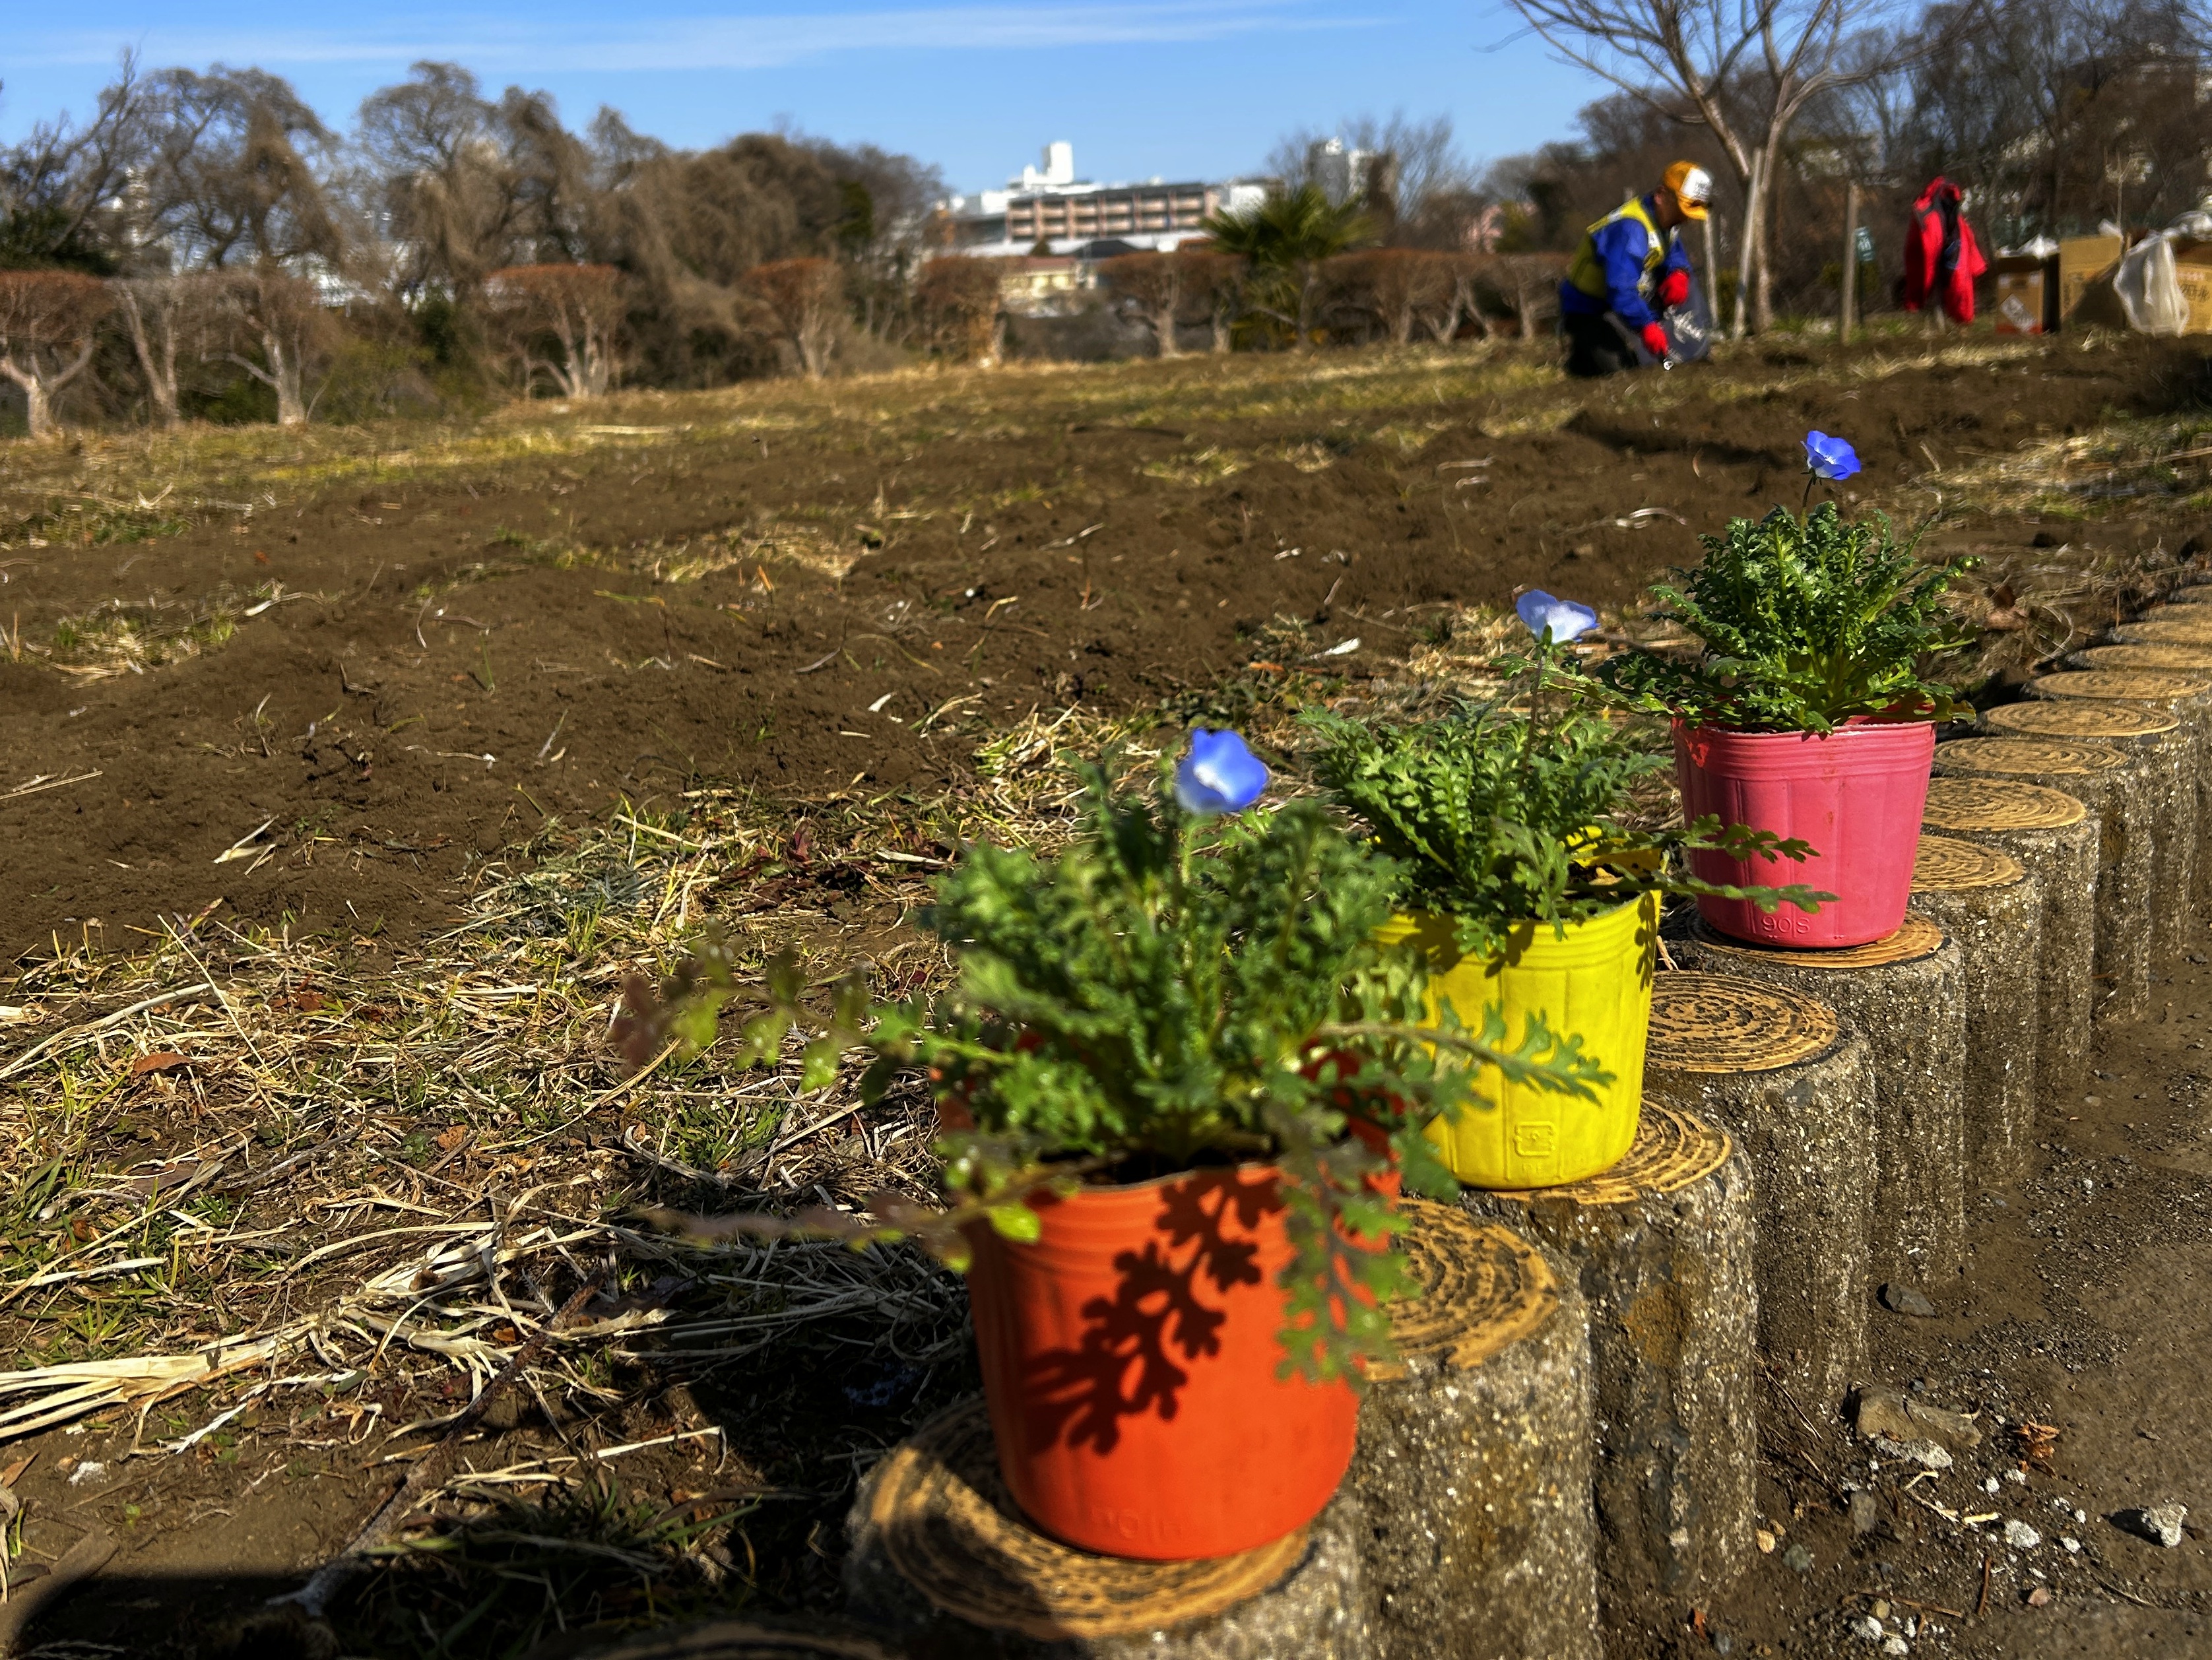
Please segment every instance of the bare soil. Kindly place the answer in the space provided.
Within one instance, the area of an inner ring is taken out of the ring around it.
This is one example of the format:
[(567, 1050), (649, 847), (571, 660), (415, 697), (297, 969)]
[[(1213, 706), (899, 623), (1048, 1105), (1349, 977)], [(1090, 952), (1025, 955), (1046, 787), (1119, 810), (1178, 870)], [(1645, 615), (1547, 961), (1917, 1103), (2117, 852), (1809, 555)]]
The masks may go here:
[[(280, 582), (284, 595), (216, 648), (163, 669), (86, 681), (27, 658), (0, 664), (0, 789), (32, 777), (100, 776), (4, 803), (11, 903), (0, 918), (0, 961), (96, 926), (112, 946), (219, 900), (233, 919), (404, 943), (450, 924), (453, 888), (474, 862), (540, 827), (712, 782), (747, 785), (793, 803), (894, 791), (927, 797), (966, 774), (975, 725), (1073, 704), (1123, 710), (1211, 686), (1273, 651), (1262, 636), (1294, 619), (1304, 662), (1358, 669), (1396, 655), (1439, 610), (1467, 603), (1501, 606), (1529, 585), (1614, 606), (1697, 552), (1692, 532), (1799, 493), (1808, 427), (1851, 436), (1868, 465), (1855, 486), (1916, 512), (1936, 505), (1927, 470), (2122, 415), (2160, 415), (2194, 394), (2197, 357), (2130, 342), (1855, 380), (1784, 349), (1662, 391), (1628, 383), (1589, 389), (1555, 430), (1518, 433), (1510, 403), (1437, 383), (1412, 408), (1344, 416), (1290, 408), (1235, 421), (1162, 421), (1205, 368), (1153, 365), (1136, 421), (1071, 420), (1051, 405), (1066, 372), (1006, 373), (1018, 421), (995, 435), (915, 406), (851, 409), (796, 433), (694, 442), (683, 437), (306, 498), (158, 542), (14, 549), (0, 601), (30, 639), (107, 609), (198, 603)], [(2081, 536), (2018, 521), (1946, 525), (2000, 563), (2042, 540), (2134, 553), (2138, 527), (2113, 520)], [(1231, 477), (1194, 484), (1206, 457), (1254, 457)], [(817, 538), (807, 563), (774, 551), (793, 526)], [(1437, 429), (1408, 452), (1395, 417)], [(704, 575), (654, 581), (689, 554)], [(248, 857), (214, 862), (265, 824)], [(1358, 637), (1347, 660), (1319, 654)]]
[[(355, 975), (373, 977), (452, 927), (484, 860), (524, 864), (570, 827), (714, 785), (747, 790), (794, 821), (842, 800), (927, 800), (973, 780), (979, 744), (1036, 709), (1189, 714), (1275, 677), (1385, 671), (1464, 605), (1501, 606), (1530, 584), (1613, 607), (1697, 550), (1692, 531), (1797, 495), (1806, 427), (1850, 436), (1869, 465), (1854, 488), (1900, 512), (1936, 505), (1952, 471), (2033, 441), (2173, 413), (2202, 392), (2202, 354), (2131, 342), (2088, 350), (2063, 342), (1979, 360), (1866, 375), (1868, 354), (1773, 348), (1668, 381), (1508, 392), (1446, 374), (1352, 412), (1323, 396), (1344, 360), (1318, 359), (1310, 401), (1293, 391), (1227, 417), (1215, 365), (1138, 366), (1103, 404), (1066, 371), (830, 391), (811, 419), (784, 419), (707, 438), (683, 430), (684, 410), (627, 402), (606, 419), (665, 426), (605, 444), (295, 493), (162, 540), (9, 548), (0, 597), (21, 640), (128, 605), (151, 618), (283, 585), (278, 600), (184, 661), (90, 678), (24, 651), (0, 667), (0, 792), (27, 779), (82, 780), (0, 800), (0, 960), (30, 964), (85, 938), (119, 952), (204, 912), (334, 943)], [(2038, 1169), (2020, 1188), (1981, 1194), (1972, 1262), (1925, 1320), (1876, 1312), (1875, 1378), (1982, 1417), (1984, 1445), (1907, 1493), (1835, 1424), (1770, 1421), (1762, 1504), (1775, 1543), (1733, 1594), (1620, 1657), (1875, 1652), (1846, 1626), (1881, 1601), (1916, 1653), (2094, 1657), (2212, 1654), (2212, 1557), (2201, 1534), (2160, 1551), (2106, 1519), (2126, 1507), (2178, 1500), (2212, 1521), (2212, 1431), (2201, 1382), (2212, 1343), (2209, 946), (2200, 926), (2194, 957), (2155, 989), (2154, 1017), (2104, 1045), (2094, 1097), (2045, 1125)], [(466, 1399), (459, 1373), (398, 1367), (345, 1384), (284, 1387), (183, 1452), (131, 1453), (206, 1425), (227, 1403), (222, 1389), (164, 1403), (143, 1438), (131, 1414), (0, 1447), (0, 1471), (27, 1516), (17, 1586), (94, 1533), (118, 1545), (94, 1578), (40, 1616), (32, 1636), (55, 1655), (509, 1654), (577, 1630), (744, 1608), (805, 1615), (832, 1610), (851, 1463), (973, 1385), (969, 1362), (914, 1366), (836, 1318), (787, 1351), (717, 1372), (672, 1363), (617, 1378), (629, 1404), (580, 1419), (558, 1399), (469, 1443), (479, 1469), (684, 1435), (609, 1462), (605, 1488), (560, 1506), (455, 1519), (447, 1549), (362, 1578), (321, 1627), (261, 1607), (351, 1539), (425, 1440), (391, 1431)], [(1982, 550), (1992, 580), (2067, 556), (2124, 572), (2205, 530), (2201, 512), (2051, 518), (1990, 503), (1942, 524), (1938, 544)], [(104, 1110), (102, 1136), (192, 1139), (204, 1106), (157, 1074)], [(547, 1148), (535, 1183), (613, 1159), (630, 1119), (605, 1100)], [(419, 1198), (492, 1178), (466, 1152), (404, 1189)], [(635, 1569), (692, 1523), (721, 1529), (678, 1571)], [(792, 917), (842, 900), (801, 874), (776, 890)], [(2085, 630), (2132, 598), (2124, 579), (2075, 605)], [(1850, 1482), (1879, 1495), (1878, 1525), (1853, 1533)], [(2058, 1431), (2027, 1460), (2007, 1427), (2026, 1420)], [(633, 1193), (699, 1199), (680, 1179), (649, 1176)], [(2002, 1519), (2033, 1525), (2037, 1547), (2005, 1549)], [(1998, 1523), (1949, 1523), (1917, 1499)]]

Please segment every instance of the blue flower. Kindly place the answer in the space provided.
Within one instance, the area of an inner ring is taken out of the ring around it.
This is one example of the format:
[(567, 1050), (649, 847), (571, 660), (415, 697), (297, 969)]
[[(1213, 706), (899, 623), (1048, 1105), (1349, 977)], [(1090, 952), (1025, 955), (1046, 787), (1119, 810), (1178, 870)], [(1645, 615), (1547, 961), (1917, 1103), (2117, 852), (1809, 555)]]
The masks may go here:
[(1239, 735), (1232, 731), (1211, 732), (1201, 727), (1192, 730), (1190, 751), (1177, 766), (1175, 783), (1176, 799), (1188, 812), (1205, 817), (1243, 809), (1256, 800), (1268, 785), (1270, 774), (1265, 765), (1252, 754)]
[(1552, 640), (1565, 643), (1598, 626), (1598, 616), (1594, 609), (1573, 602), (1559, 599), (1539, 589), (1522, 595), (1516, 601), (1516, 611), (1531, 632), (1541, 639), (1548, 636)]
[(1803, 443), (1807, 468), (1817, 477), (1833, 482), (1848, 478), (1862, 470), (1861, 463), (1851, 445), (1845, 440), (1815, 431), (1808, 433)]

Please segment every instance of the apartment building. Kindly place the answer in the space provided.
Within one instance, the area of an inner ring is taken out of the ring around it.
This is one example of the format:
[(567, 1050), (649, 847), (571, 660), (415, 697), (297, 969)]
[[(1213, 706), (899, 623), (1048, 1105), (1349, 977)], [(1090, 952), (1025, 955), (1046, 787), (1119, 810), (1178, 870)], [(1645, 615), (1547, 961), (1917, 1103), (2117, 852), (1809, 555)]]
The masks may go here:
[(1158, 178), (1140, 184), (1101, 184), (1076, 178), (1071, 144), (1058, 141), (1046, 147), (1042, 167), (1029, 166), (1007, 181), (1007, 189), (949, 198), (939, 206), (942, 245), (952, 251), (988, 257), (1026, 256), (1044, 244), (1055, 254), (1073, 253), (1084, 245), (1105, 239), (1127, 244), (1130, 249), (1169, 249), (1200, 233), (1202, 222), (1211, 213), (1240, 210), (1261, 197), (1264, 183), (1247, 180), (1170, 182)]

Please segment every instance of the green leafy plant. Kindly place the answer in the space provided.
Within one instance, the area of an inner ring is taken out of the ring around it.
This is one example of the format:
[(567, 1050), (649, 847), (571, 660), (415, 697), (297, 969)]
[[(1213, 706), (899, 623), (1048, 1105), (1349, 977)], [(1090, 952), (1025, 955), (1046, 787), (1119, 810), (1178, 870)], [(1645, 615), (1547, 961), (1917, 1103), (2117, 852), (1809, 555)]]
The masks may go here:
[[(1113, 787), (1105, 767), (1084, 765), (1084, 832), (1056, 857), (972, 846), (919, 920), (957, 954), (957, 983), (935, 1000), (876, 1004), (857, 977), (842, 983), (827, 1024), (799, 1006), (805, 978), (788, 957), (769, 965), (767, 1010), (745, 1028), (746, 1054), (775, 1064), (793, 1026), (815, 1028), (802, 1060), (806, 1085), (827, 1083), (850, 1048), (874, 1054), (862, 1091), (875, 1099), (903, 1069), (925, 1069), (951, 1129), (938, 1142), (955, 1205), (939, 1213), (879, 1195), (867, 1219), (810, 1211), (785, 1226), (864, 1242), (906, 1235), (964, 1267), (969, 1229), (984, 1224), (1018, 1241), (1038, 1235), (1029, 1194), (1258, 1160), (1279, 1166), (1294, 1253), (1281, 1281), (1291, 1297), (1285, 1365), (1317, 1379), (1358, 1376), (1355, 1361), (1391, 1353), (1381, 1302), (1412, 1289), (1396, 1252), (1371, 1247), (1394, 1228), (1389, 1208), (1368, 1184), (1386, 1168), (1385, 1155), (1346, 1132), (1355, 1113), (1385, 1134), (1407, 1187), (1443, 1197), (1455, 1190), (1421, 1132), (1431, 1118), (1463, 1110), (1472, 1058), (1516, 1081), (1584, 1100), (1609, 1078), (1578, 1047), (1533, 1021), (1511, 1045), (1498, 1016), (1482, 1031), (1421, 1027), (1426, 968), (1414, 952), (1379, 948), (1374, 934), (1391, 912), (1396, 875), (1309, 801), (1247, 814), (1192, 811), (1166, 774), (1153, 794)], [(659, 1000), (639, 983), (627, 990), (624, 1037), (647, 1056), (671, 1036), (695, 1046), (712, 1039), (717, 1007), (738, 990), (728, 954), (707, 951), (681, 968)], [(749, 1218), (718, 1220), (731, 1232), (777, 1231)]]
[(1304, 351), (1311, 345), (1322, 296), (1325, 261), (1372, 239), (1372, 228), (1356, 203), (1334, 203), (1316, 184), (1306, 183), (1290, 189), (1271, 188), (1262, 200), (1242, 210), (1211, 215), (1202, 225), (1218, 252), (1243, 257), (1249, 264), (1245, 297), (1249, 310), (1288, 331), (1293, 348)]
[(1802, 518), (1778, 506), (1760, 521), (1733, 520), (1721, 536), (1703, 536), (1706, 560), (1656, 590), (1662, 616), (1696, 634), (1705, 649), (1693, 662), (1642, 650), (1601, 664), (1596, 678), (1630, 706), (1670, 713), (1694, 724), (1755, 731), (1826, 731), (1854, 716), (1946, 718), (1956, 709), (1952, 688), (1922, 677), (1928, 659), (1968, 643), (1968, 632), (1946, 609), (1945, 594), (1954, 579), (1976, 562), (1962, 555), (1937, 566), (1915, 557), (1917, 538), (1900, 544), (1882, 514), (1848, 523), (1826, 501)]
[(1705, 882), (1689, 874), (1680, 856), (1691, 851), (1720, 851), (1733, 859), (1802, 859), (1811, 851), (1805, 843), (1706, 816), (1686, 827), (1655, 830), (1625, 821), (1635, 783), (1667, 766), (1662, 757), (1641, 752), (1604, 714), (1541, 694), (1555, 661), (1548, 644), (1542, 649), (1533, 709), (1471, 703), (1437, 720), (1377, 729), (1320, 708), (1301, 717), (1322, 740), (1316, 766), (1326, 786), (1365, 824), (1375, 844), (1401, 872), (1401, 906), (1452, 918), (1459, 951), (1486, 960), (1507, 955), (1514, 930), (1532, 923), (1565, 929), (1650, 893), (1749, 898), (1769, 912), (1785, 901), (1809, 912), (1832, 897), (1802, 885), (1745, 888)]

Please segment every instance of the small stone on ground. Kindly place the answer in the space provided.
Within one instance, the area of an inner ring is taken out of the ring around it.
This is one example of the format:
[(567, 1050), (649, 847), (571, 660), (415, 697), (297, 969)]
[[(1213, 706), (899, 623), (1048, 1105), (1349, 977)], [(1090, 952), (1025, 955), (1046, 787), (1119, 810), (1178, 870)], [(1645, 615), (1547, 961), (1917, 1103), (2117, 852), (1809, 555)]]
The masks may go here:
[(1884, 1307), (1893, 1312), (1917, 1318), (1931, 1318), (1936, 1317), (1937, 1312), (1931, 1301), (1917, 1287), (1887, 1281), (1879, 1288), (1879, 1299)]
[(2184, 1536), (2187, 1507), (2176, 1503), (2120, 1512), (2112, 1519), (2124, 1530), (2164, 1548), (2179, 1547)]

